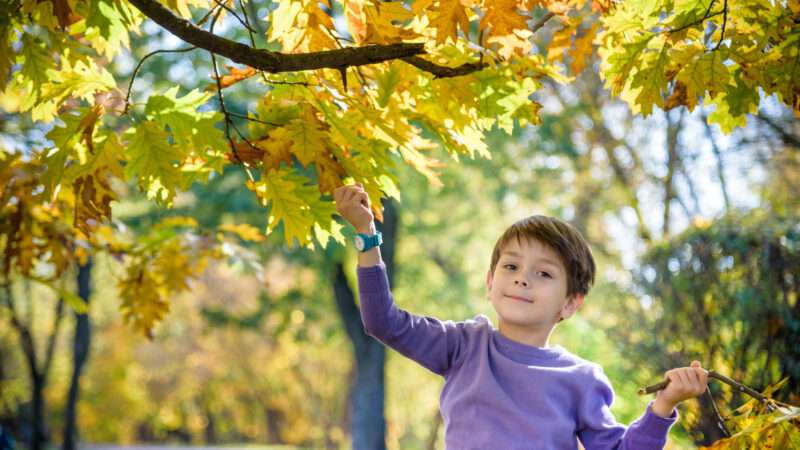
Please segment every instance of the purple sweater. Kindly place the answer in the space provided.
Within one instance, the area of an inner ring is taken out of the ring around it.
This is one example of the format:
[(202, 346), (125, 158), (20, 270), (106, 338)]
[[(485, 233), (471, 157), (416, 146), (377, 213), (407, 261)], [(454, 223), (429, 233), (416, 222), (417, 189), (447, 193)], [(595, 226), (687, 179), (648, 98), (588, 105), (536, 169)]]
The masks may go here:
[(617, 423), (610, 411), (614, 396), (610, 382), (599, 365), (579, 358), (559, 346), (543, 348), (526, 345), (503, 337), (484, 314), (462, 322), (444, 321), (428, 316), (418, 316), (398, 308), (393, 301), (384, 263), (375, 266), (357, 268), (362, 320), (366, 333), (446, 379), (440, 398), (440, 407), (445, 426), (446, 450), (522, 450), (577, 449), (577, 438), (587, 450), (606, 449), (663, 449), (670, 427), (677, 421), (677, 410), (667, 419), (654, 414), (649, 405), (643, 415), (629, 426)]

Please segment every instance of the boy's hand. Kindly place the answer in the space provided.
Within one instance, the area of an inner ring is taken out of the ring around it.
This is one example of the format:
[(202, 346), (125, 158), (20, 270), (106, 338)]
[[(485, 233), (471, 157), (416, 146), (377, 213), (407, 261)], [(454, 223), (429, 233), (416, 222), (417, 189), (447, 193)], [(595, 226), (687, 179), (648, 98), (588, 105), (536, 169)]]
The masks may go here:
[(364, 190), (362, 184), (358, 183), (353, 185), (340, 186), (334, 190), (334, 198), (337, 212), (360, 233), (370, 233), (374, 232), (374, 217), (371, 211), (370, 203), (368, 195)]
[(657, 392), (656, 398), (652, 406), (653, 412), (662, 417), (670, 417), (673, 409), (677, 404), (684, 400), (698, 396), (704, 393), (707, 386), (708, 374), (706, 370), (702, 369), (701, 365), (699, 361), (692, 361), (691, 366), (689, 367), (676, 368), (665, 372), (665, 378), (669, 379), (670, 381), (667, 387)]

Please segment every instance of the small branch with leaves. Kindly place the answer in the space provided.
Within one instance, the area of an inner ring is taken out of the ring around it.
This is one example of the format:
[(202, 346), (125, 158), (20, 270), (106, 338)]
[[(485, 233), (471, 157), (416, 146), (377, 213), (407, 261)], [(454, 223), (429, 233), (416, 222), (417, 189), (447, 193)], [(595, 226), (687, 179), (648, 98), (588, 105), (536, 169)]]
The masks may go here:
[[(770, 414), (778, 412), (783, 413), (785, 417), (781, 418), (780, 420), (788, 419), (797, 420), (795, 417), (800, 409), (791, 405), (780, 402), (765, 395), (750, 387), (717, 372), (709, 369), (707, 372), (709, 379), (715, 379), (724, 383), (732, 387), (737, 391), (746, 394), (763, 406), (765, 411)], [(732, 434), (726, 425), (726, 419), (723, 418), (712, 395), (710, 390), (707, 385), (705, 394), (708, 398), (714, 414), (716, 425), (719, 429), (725, 438), (735, 438), (740, 437), (742, 433)], [(642, 395), (651, 394), (666, 388), (669, 384), (671, 380), (667, 379), (664, 381), (639, 389), (637, 394)], [(778, 389), (786, 379), (774, 387), (769, 388), (764, 392), (769, 395), (772, 389)], [(788, 417), (786, 411), (790, 411)]]

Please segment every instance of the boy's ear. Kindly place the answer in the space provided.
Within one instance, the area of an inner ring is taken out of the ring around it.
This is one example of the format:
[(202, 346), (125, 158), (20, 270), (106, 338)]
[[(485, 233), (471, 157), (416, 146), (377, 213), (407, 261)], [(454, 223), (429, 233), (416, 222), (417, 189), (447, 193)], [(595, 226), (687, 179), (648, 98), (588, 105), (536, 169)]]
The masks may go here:
[(584, 302), (584, 295), (580, 294), (577, 294), (570, 298), (569, 298), (562, 308), (561, 313), (562, 321), (570, 317), (581, 307)]
[(492, 278), (492, 271), (488, 269), (487, 274), (486, 283), (488, 291), (489, 290), (491, 290)]

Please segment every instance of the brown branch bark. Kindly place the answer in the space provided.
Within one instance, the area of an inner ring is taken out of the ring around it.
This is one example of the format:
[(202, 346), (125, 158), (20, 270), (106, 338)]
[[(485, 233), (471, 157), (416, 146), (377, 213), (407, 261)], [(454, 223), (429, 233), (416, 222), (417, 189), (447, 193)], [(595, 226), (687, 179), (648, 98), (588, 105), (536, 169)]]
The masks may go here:
[(297, 54), (287, 54), (258, 49), (215, 35), (196, 26), (190, 22), (175, 15), (156, 0), (128, 0), (137, 8), (148, 17), (179, 38), (190, 44), (228, 58), (237, 63), (244, 64), (265, 72), (276, 73), (356, 66), (378, 63), (396, 59), (400, 59), (440, 78), (464, 75), (481, 69), (482, 64), (470, 63), (454, 68), (440, 66), (418, 57), (425, 52), (423, 43), (403, 43), (383, 45), (370, 45), (356, 48), (352, 47), (326, 51)]

